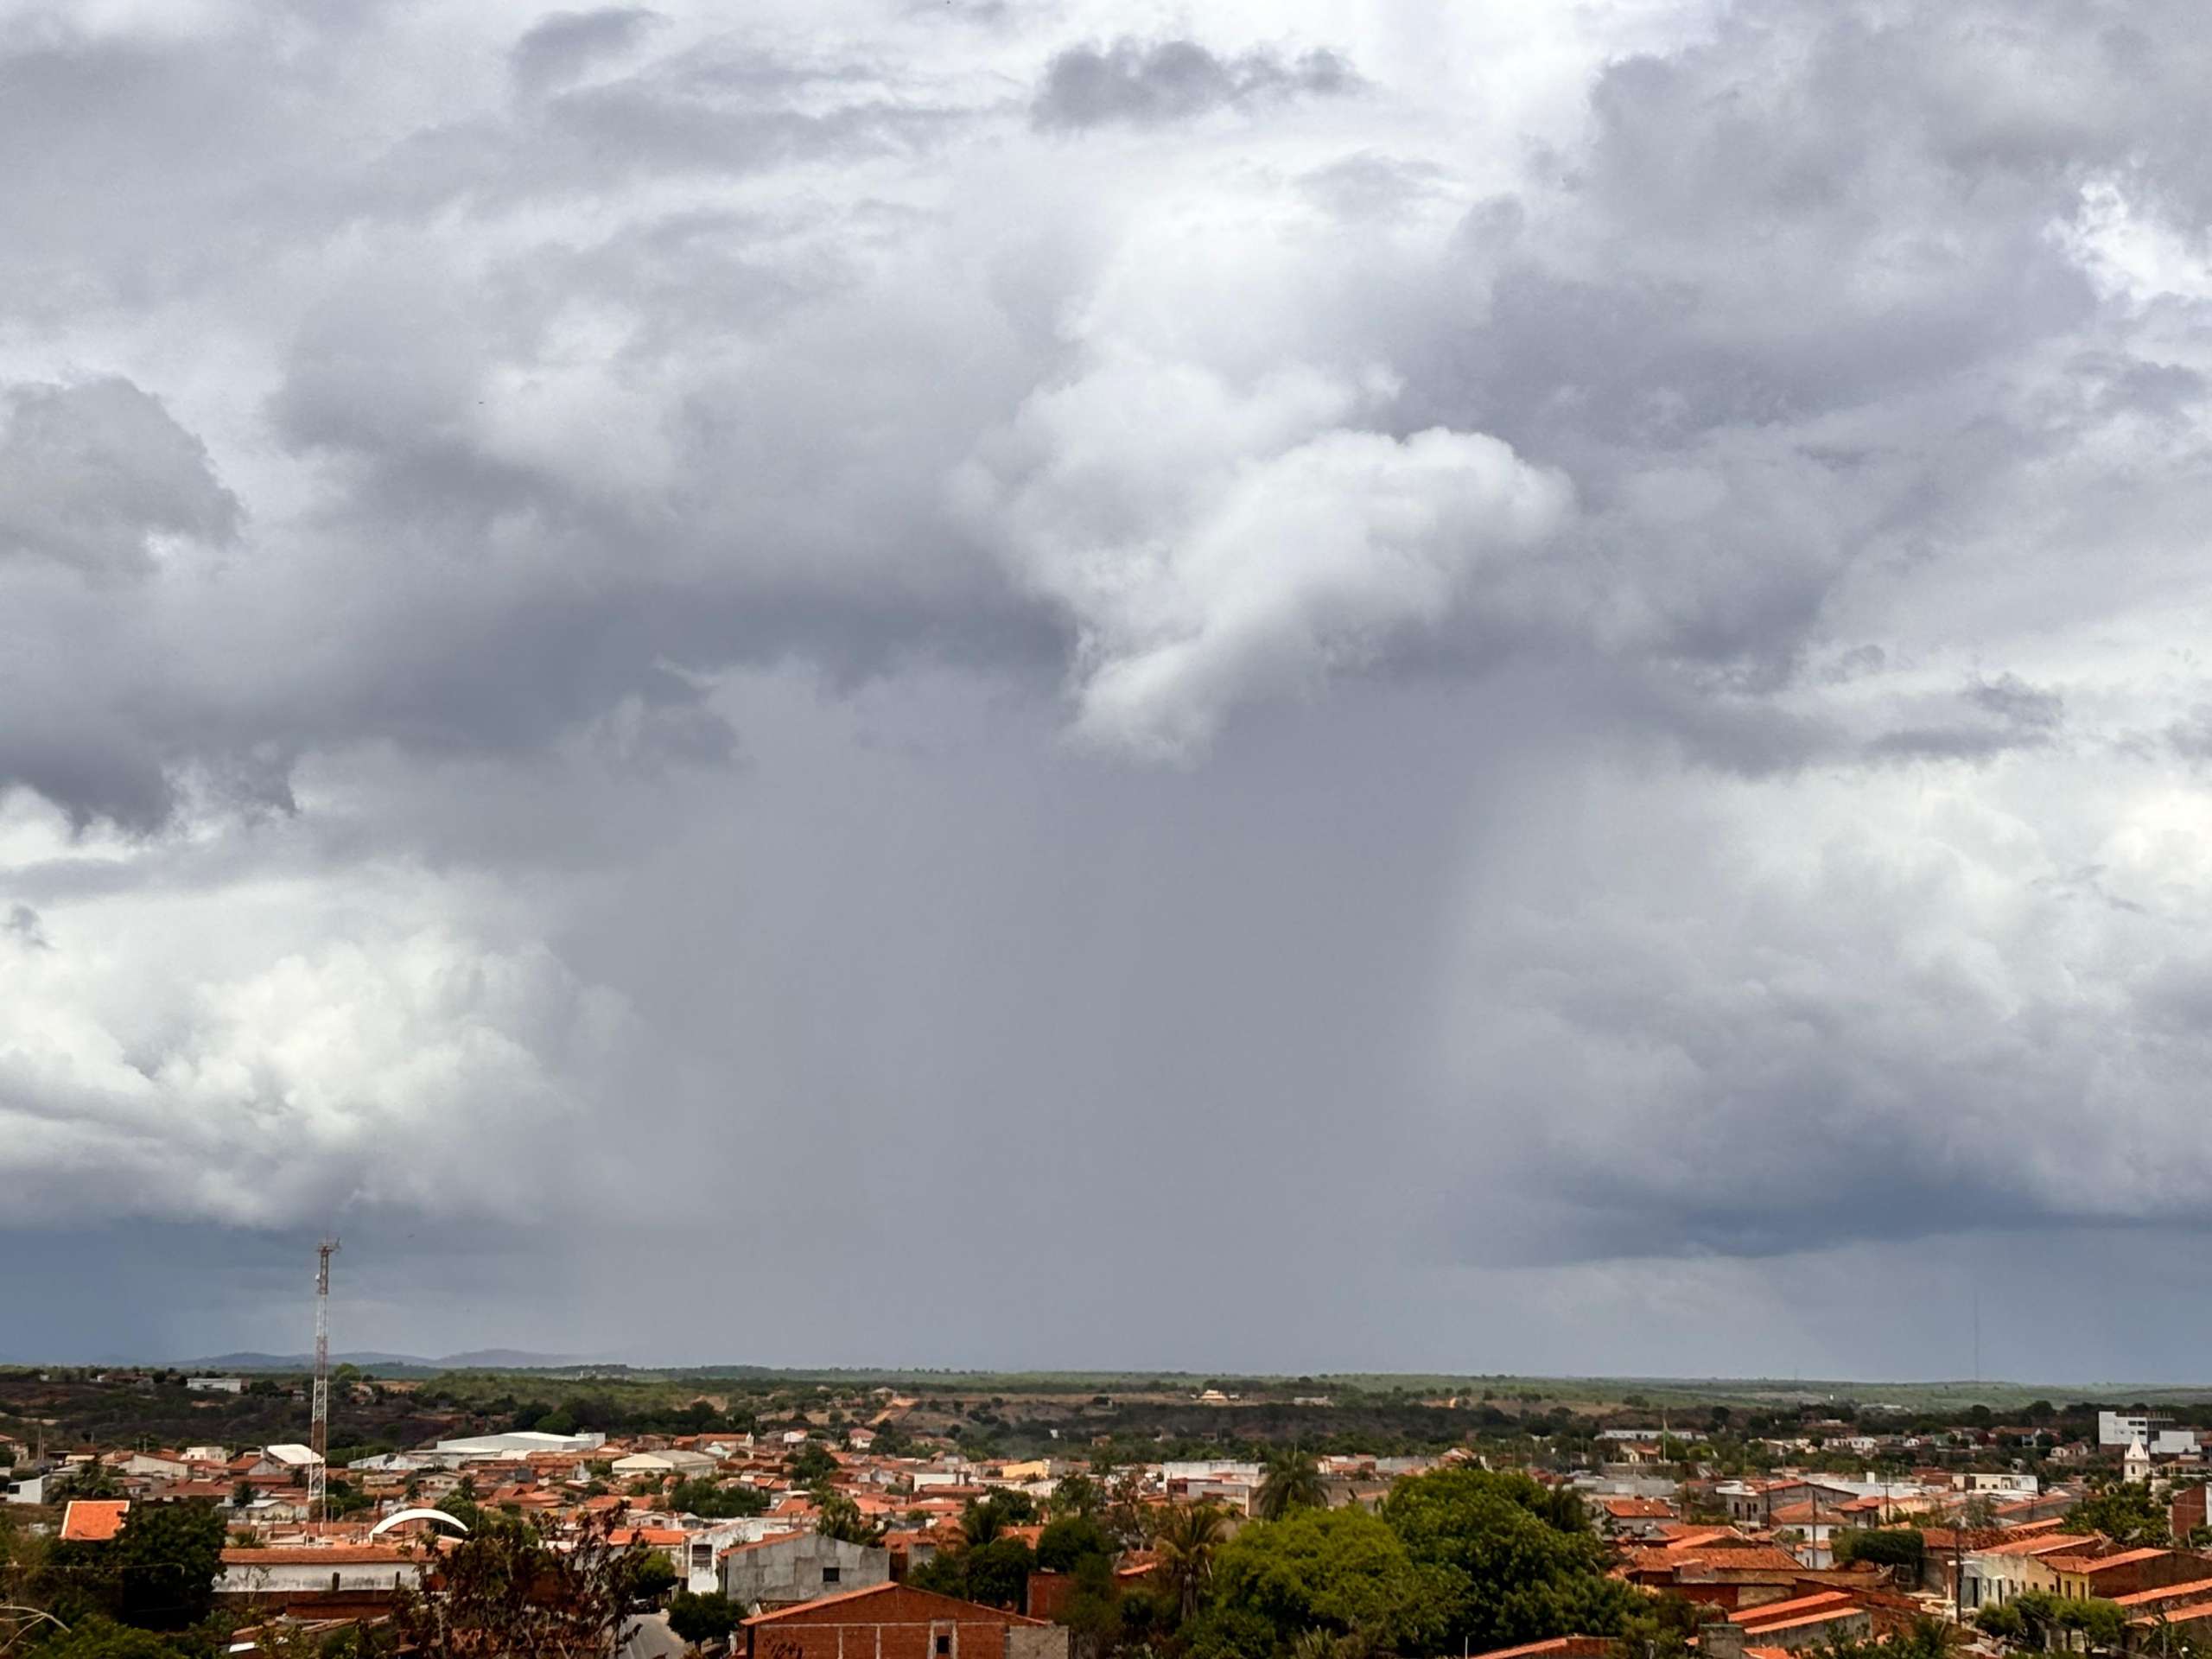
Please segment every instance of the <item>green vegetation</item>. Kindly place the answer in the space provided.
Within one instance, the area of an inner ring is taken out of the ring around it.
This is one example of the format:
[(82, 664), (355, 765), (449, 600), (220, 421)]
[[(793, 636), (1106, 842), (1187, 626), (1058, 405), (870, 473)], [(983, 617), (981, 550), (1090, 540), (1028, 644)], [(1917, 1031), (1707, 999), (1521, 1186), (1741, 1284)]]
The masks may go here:
[(1297, 1509), (1322, 1507), (1327, 1500), (1316, 1461), (1295, 1445), (1270, 1450), (1264, 1461), (1262, 1481), (1255, 1497), (1254, 1510), (1262, 1519), (1278, 1520)]
[(931, 1560), (908, 1572), (907, 1582), (921, 1588), (997, 1607), (1019, 1610), (1025, 1596), (1028, 1575), (1037, 1566), (1036, 1555), (1028, 1544), (1015, 1537), (993, 1537), (989, 1541), (939, 1552)]
[(1923, 1534), (1916, 1528), (1897, 1527), (1843, 1532), (1834, 1540), (1833, 1554), (1839, 1566), (1859, 1562), (1908, 1569), (1916, 1577), (1924, 1560), (1927, 1547)]
[(847, 1495), (823, 1489), (814, 1494), (817, 1510), (817, 1532), (824, 1536), (855, 1545), (872, 1545), (880, 1541), (881, 1529), (868, 1522), (855, 1500)]
[(394, 1611), (391, 1629), (401, 1649), (420, 1659), (459, 1659), (460, 1655), (610, 1653), (632, 1608), (658, 1576), (650, 1563), (666, 1559), (638, 1547), (615, 1548), (606, 1528), (588, 1531), (569, 1548), (553, 1550), (532, 1524), (486, 1516), (478, 1529), (453, 1547), (442, 1559), (442, 1592), (435, 1594), (404, 1592)]
[(707, 1518), (724, 1518), (750, 1516), (765, 1513), (770, 1505), (767, 1495), (752, 1488), (736, 1484), (724, 1485), (703, 1478), (677, 1481), (668, 1497), (674, 1512)]
[(1981, 1630), (2013, 1645), (2044, 1652), (2056, 1646), (2075, 1646), (2070, 1640), (2054, 1640), (2077, 1636), (2092, 1649), (2116, 1649), (2122, 1645), (2126, 1631), (2126, 1610), (2111, 1601), (2100, 1599), (2062, 1599), (2040, 1592), (2025, 1592), (2000, 1605), (1981, 1609), (1974, 1620)]
[(2141, 1483), (2114, 1482), (2086, 1497), (2069, 1515), (2069, 1529), (2104, 1533), (2122, 1547), (2166, 1546), (2171, 1542), (2169, 1510)]
[(1609, 1552), (1592, 1533), (1584, 1507), (1572, 1492), (1547, 1489), (1524, 1475), (1456, 1468), (1400, 1483), (1382, 1505), (1382, 1518), (1404, 1542), (1414, 1562), (1438, 1576), (1446, 1646), (1471, 1645), (1476, 1651), (1567, 1633), (1614, 1635), (1649, 1599), (1608, 1576)]
[(657, 1601), (679, 1582), (679, 1576), (671, 1560), (664, 1552), (654, 1550), (639, 1556), (629, 1567), (629, 1592), (635, 1600)]
[(740, 1610), (720, 1592), (699, 1593), (679, 1590), (671, 1601), (668, 1614), (670, 1630), (683, 1641), (694, 1644), (728, 1636), (736, 1628), (741, 1618)]
[(1415, 1651), (1432, 1647), (1443, 1637), (1449, 1589), (1436, 1569), (1417, 1565), (1397, 1533), (1383, 1520), (1359, 1509), (1325, 1510), (1307, 1508), (1245, 1529), (1218, 1551), (1213, 1567), (1214, 1609), (1206, 1615), (1223, 1625), (1214, 1639), (1225, 1638), (1232, 1627), (1252, 1631), (1263, 1623), (1270, 1636), (1268, 1650), (1288, 1646), (1306, 1630), (1320, 1629), (1338, 1636), (1357, 1632), (1373, 1648)]
[(37, 1538), (0, 1521), (0, 1602), (11, 1611), (0, 1623), (0, 1648), (46, 1659), (180, 1659), (217, 1651), (209, 1611), (226, 1533), (222, 1514), (210, 1503), (135, 1506), (114, 1539), (103, 1542), (68, 1542)]

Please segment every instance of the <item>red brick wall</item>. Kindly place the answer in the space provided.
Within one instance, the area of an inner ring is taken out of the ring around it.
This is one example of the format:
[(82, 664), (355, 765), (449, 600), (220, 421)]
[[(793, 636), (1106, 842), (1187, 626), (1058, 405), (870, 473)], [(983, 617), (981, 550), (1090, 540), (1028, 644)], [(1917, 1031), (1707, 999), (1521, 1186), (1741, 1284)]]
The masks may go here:
[(2194, 1529), (2207, 1525), (2207, 1488), (2197, 1485), (2176, 1493), (2171, 1505), (2171, 1527), (2176, 1541), (2184, 1541)]
[(1074, 1596), (1077, 1583), (1071, 1574), (1035, 1570), (1028, 1575), (1024, 1610), (1029, 1618), (1050, 1621), (1056, 1618)]
[[(748, 1659), (1002, 1659), (1009, 1617), (986, 1608), (896, 1586), (862, 1599), (799, 1608), (764, 1624), (747, 1627)], [(938, 1638), (946, 1640), (945, 1654), (938, 1653)]]

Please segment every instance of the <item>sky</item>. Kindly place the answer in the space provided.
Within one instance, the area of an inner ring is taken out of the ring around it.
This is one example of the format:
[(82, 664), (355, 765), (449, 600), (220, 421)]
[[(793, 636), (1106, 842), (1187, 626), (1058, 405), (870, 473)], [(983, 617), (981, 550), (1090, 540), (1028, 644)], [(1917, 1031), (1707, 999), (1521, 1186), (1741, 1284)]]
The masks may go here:
[(303, 1348), (316, 1237), (335, 1233), (334, 1344), (430, 1354), (497, 1345), (659, 1362), (2212, 1381), (2212, 22), (2196, 0), (774, 0), (590, 10), (350, 0), (0, 0), (0, 1359)]

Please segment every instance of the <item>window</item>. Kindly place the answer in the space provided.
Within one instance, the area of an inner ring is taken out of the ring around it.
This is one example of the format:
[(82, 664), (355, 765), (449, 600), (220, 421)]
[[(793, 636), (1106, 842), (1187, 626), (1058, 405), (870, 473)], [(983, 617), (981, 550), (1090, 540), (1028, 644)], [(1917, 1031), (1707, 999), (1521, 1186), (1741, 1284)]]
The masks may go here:
[(841, 1580), (841, 1567), (834, 1566), (824, 1566), (822, 1570), (822, 1582), (825, 1585), (838, 1584)]
[(951, 1650), (951, 1643), (950, 1636), (940, 1634), (934, 1638), (934, 1652), (938, 1656), (949, 1656)]

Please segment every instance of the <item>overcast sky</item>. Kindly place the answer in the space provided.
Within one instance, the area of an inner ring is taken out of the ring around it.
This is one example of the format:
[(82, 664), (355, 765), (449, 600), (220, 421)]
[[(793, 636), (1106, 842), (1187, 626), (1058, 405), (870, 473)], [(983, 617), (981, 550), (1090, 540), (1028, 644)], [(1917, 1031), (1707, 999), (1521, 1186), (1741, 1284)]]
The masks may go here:
[(2212, 1378), (2212, 664), (2211, 28), (2200, 0), (765, 0), (588, 10), (338, 0), (0, 0), (0, 1357), (303, 1347), (315, 1236), (337, 1231), (336, 1344), (435, 1352), (498, 1344), (660, 1360), (1932, 1376), (1985, 1372), (2053, 1380)]

